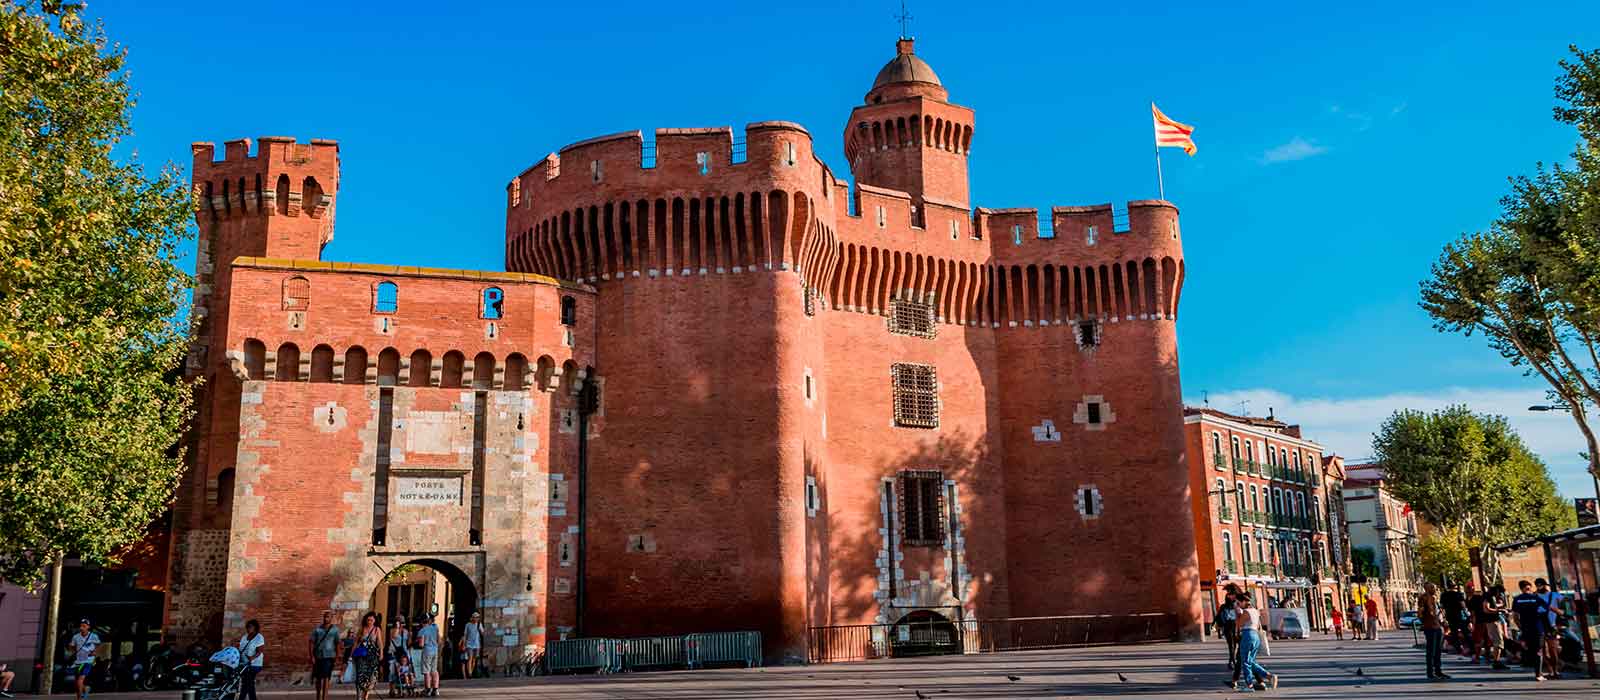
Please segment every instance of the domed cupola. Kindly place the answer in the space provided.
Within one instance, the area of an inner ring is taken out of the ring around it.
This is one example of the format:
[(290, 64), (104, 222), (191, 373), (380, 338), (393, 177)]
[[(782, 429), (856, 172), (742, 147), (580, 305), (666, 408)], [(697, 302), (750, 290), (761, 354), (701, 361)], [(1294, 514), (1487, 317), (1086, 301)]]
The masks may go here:
[(874, 104), (910, 96), (924, 96), (940, 100), (947, 99), (947, 92), (931, 66), (914, 53), (914, 39), (903, 38), (897, 41), (897, 55), (878, 72), (871, 89), (866, 96), (866, 104)]
[(955, 209), (968, 208), (967, 160), (973, 136), (974, 116), (972, 109), (947, 102), (948, 92), (931, 66), (913, 52), (913, 39), (902, 37), (896, 43), (896, 56), (880, 69), (863, 103), (853, 109), (845, 126), (844, 145), (852, 173), (859, 183), (909, 194), (912, 201), (914, 225), (922, 225), (927, 204), (936, 204)]

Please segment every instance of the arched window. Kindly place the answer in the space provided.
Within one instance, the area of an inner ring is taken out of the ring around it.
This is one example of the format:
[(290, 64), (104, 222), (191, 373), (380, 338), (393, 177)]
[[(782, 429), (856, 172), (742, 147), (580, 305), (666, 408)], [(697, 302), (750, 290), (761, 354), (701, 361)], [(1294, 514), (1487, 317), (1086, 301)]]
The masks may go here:
[(407, 385), (413, 387), (426, 387), (431, 385), (432, 359), (430, 353), (424, 349), (418, 349), (411, 354), (409, 372)]
[(1305, 497), (1304, 493), (1296, 493), (1296, 515), (1303, 518), (1306, 514), (1305, 505)]
[(1259, 511), (1260, 509), (1258, 498), (1256, 485), (1252, 484), (1249, 486), (1251, 510), (1254, 511)]
[(285, 280), (283, 287), (283, 308), (287, 310), (303, 310), (309, 307), (310, 286), (309, 282), (304, 276), (294, 276)]
[(364, 348), (356, 345), (347, 350), (345, 354), (344, 373), (343, 377), (346, 384), (364, 384), (366, 370), (368, 362), (368, 355)]
[(568, 326), (574, 326), (576, 323), (577, 311), (575, 298), (571, 296), (563, 296), (561, 299), (561, 324)]
[(1298, 450), (1293, 455), (1294, 468), (1298, 469), (1302, 467), (1301, 454)]
[(563, 364), (562, 371), (562, 388), (572, 394), (576, 395), (579, 391), (579, 371), (577, 363), (572, 360), (568, 360)]
[[(1222, 532), (1223, 554), (1223, 558), (1226, 562), (1230, 562), (1234, 559), (1233, 552), (1233, 545), (1231, 532), (1225, 530)], [(1231, 568), (1225, 563), (1223, 569), (1228, 570)]]
[(1252, 444), (1247, 440), (1244, 445), (1244, 458), (1248, 461), (1254, 461), (1254, 454), (1252, 448)]
[(1269, 447), (1266, 451), (1266, 456), (1269, 466), (1277, 466), (1277, 460), (1274, 451)]
[(1280, 464), (1286, 467), (1289, 466), (1289, 459), (1287, 450), (1283, 448), (1279, 448), (1279, 460)]
[(1247, 533), (1243, 533), (1241, 536), (1241, 549), (1244, 561), (1248, 562), (1253, 561), (1251, 546), (1251, 536)]
[(1236, 494), (1237, 508), (1241, 513), (1246, 510), (1245, 489), (1245, 484), (1242, 482), (1236, 482), (1235, 487)]
[(1225, 458), (1223, 453), (1220, 433), (1212, 432), (1212, 449), (1213, 459), (1216, 467), (1220, 469), (1225, 467)]
[(310, 375), (310, 382), (333, 382), (334, 350), (326, 344), (320, 344), (314, 347), (311, 360)]
[(244, 345), (243, 357), (247, 380), (266, 380), (265, 365), (265, 344), (255, 339), (247, 339)]
[(465, 359), (462, 353), (453, 350), (446, 353), (443, 359), (442, 368), (439, 386), (443, 388), (460, 388), (461, 386)]
[(487, 287), (482, 292), (480, 315), (485, 319), (501, 319), (503, 312), (504, 293), (500, 287)]
[(522, 354), (514, 353), (507, 357), (504, 371), (503, 388), (508, 391), (520, 391), (526, 388), (527, 360)]
[(388, 281), (382, 281), (375, 286), (373, 311), (377, 313), (393, 313), (397, 310), (398, 296), (398, 288), (395, 283)]
[(546, 355), (539, 358), (536, 364), (536, 376), (535, 374), (536, 387), (541, 391), (550, 391), (555, 377), (555, 364), (553, 359)]
[(481, 352), (474, 357), (472, 388), (480, 390), (492, 389), (495, 370), (496, 360), (492, 354), (485, 352)]
[(285, 343), (277, 350), (276, 357), (274, 378), (278, 381), (299, 381), (299, 359), (300, 355), (297, 346), (292, 343)]
[(398, 377), (400, 356), (397, 350), (391, 347), (380, 352), (377, 368), (377, 382), (379, 386), (396, 386)]

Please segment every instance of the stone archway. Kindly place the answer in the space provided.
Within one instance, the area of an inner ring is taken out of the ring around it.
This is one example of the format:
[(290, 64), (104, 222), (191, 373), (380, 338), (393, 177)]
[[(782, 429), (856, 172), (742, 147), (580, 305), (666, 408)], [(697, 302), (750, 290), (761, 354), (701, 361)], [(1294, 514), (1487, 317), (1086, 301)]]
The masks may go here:
[(413, 630), (427, 619), (435, 623), (444, 637), (440, 657), (440, 672), (448, 677), (455, 674), (459, 663), (454, 641), (460, 638), (462, 629), (472, 614), (481, 606), (479, 586), (468, 573), (455, 564), (443, 559), (420, 557), (408, 559), (393, 566), (373, 586), (368, 598), (367, 608), (379, 614), (387, 629), (398, 616), (403, 616)]
[(950, 654), (962, 654), (962, 640), (956, 625), (946, 616), (932, 610), (920, 609), (904, 615), (890, 628), (890, 657), (901, 657)]

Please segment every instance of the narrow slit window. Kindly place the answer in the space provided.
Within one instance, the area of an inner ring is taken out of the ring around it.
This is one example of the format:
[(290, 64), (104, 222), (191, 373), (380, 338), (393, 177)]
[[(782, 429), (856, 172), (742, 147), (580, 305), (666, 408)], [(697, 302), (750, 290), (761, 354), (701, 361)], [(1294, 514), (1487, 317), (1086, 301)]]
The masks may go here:
[(567, 326), (574, 326), (576, 322), (577, 311), (576, 306), (576, 301), (574, 297), (567, 296), (561, 298), (561, 324)]
[(709, 152), (698, 152), (696, 155), (696, 161), (698, 172), (701, 176), (708, 175), (711, 171), (711, 160)]
[(1022, 226), (1018, 225), (1013, 225), (1012, 229), (1013, 237), (1013, 245), (1021, 245), (1022, 242), (1023, 232)]
[(1097, 230), (1097, 226), (1091, 225), (1086, 228), (1085, 240), (1086, 238), (1086, 245), (1092, 246), (1096, 244), (1098, 239)]
[(796, 165), (797, 160), (795, 143), (791, 142), (785, 142), (785, 155), (784, 164), (791, 167)]
[(1087, 405), (1087, 419), (1089, 424), (1098, 424), (1102, 423), (1101, 406), (1100, 402), (1089, 402)]
[(601, 160), (593, 160), (591, 163), (591, 173), (592, 181), (596, 183), (601, 182), (603, 178), (603, 166)]

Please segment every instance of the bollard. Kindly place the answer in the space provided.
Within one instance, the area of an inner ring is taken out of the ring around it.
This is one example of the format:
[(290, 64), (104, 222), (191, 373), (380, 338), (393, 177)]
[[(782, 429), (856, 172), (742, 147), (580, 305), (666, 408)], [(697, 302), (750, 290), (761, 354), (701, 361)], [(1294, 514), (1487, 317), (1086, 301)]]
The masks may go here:
[(191, 689), (187, 689), (182, 691), (182, 700), (196, 700), (197, 696), (195, 690)]

